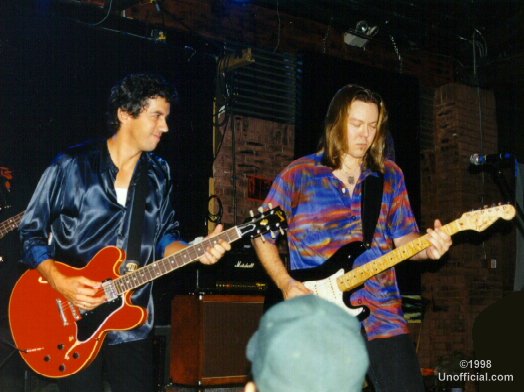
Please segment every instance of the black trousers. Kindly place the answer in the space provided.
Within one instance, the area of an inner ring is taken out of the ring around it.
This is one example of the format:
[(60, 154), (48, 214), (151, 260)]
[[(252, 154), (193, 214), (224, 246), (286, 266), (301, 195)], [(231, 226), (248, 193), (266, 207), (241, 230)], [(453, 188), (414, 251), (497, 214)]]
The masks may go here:
[(414, 346), (412, 338), (408, 335), (400, 335), (391, 338), (381, 339), (375, 339), (367, 342), (367, 346), (370, 362), (370, 366), (368, 370), (368, 376), (374, 388), (375, 392), (424, 392), (424, 386), (419, 363)]
[(112, 392), (150, 392), (155, 391), (153, 371), (153, 342), (151, 337), (143, 340), (113, 345), (104, 344), (96, 359), (85, 369), (74, 375), (58, 380), (58, 385), (60, 392), (104, 392), (104, 382), (108, 383)]

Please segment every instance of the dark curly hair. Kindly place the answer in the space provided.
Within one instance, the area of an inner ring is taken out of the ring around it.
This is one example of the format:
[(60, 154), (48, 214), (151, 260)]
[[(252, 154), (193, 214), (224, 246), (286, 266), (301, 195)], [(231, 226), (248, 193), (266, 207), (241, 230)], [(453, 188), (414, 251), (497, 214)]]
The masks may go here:
[(130, 114), (135, 118), (146, 108), (149, 99), (160, 97), (165, 99), (168, 103), (174, 103), (177, 99), (177, 93), (175, 88), (167, 83), (165, 79), (159, 75), (147, 74), (130, 74), (125, 77), (113, 87), (112, 87), (108, 102), (106, 115), (108, 128), (111, 134), (116, 133), (120, 126), (120, 122), (118, 118), (118, 110), (121, 109)]
[(383, 172), (384, 170), (385, 151), (387, 131), (387, 122), (388, 116), (386, 107), (380, 95), (373, 91), (358, 85), (349, 84), (339, 89), (332, 99), (326, 114), (324, 124), (324, 131), (319, 143), (319, 150), (323, 150), (323, 164), (332, 168), (336, 168), (340, 167), (343, 155), (347, 152), (347, 133), (348, 109), (354, 101), (359, 101), (367, 103), (373, 103), (377, 105), (379, 113), (376, 136), (365, 156), (363, 162), (364, 167)]

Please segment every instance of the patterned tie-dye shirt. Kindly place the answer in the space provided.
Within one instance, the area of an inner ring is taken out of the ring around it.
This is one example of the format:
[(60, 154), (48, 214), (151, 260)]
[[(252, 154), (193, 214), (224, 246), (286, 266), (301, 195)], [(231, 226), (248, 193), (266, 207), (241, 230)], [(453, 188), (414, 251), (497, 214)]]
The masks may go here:
[[(277, 176), (264, 203), (280, 207), (286, 212), (289, 226), (287, 233), (291, 269), (299, 269), (315, 267), (326, 261), (341, 247), (351, 242), (363, 240), (363, 231), (361, 219), (361, 201), (363, 180), (368, 176), (378, 174), (368, 170), (363, 171), (351, 195), (340, 180), (334, 176), (331, 168), (321, 165), (322, 153), (316, 153), (299, 159), (293, 162)], [(411, 209), (401, 169), (392, 161), (387, 160), (385, 164), (384, 187), (380, 214), (371, 247), (355, 260), (354, 266), (358, 266), (375, 259), (393, 249), (393, 240), (419, 230)], [(391, 268), (367, 280), (363, 287), (355, 291), (351, 296), (351, 301), (354, 306), (366, 305), (371, 311), (370, 316), (362, 322), (369, 339), (384, 338), (408, 333), (408, 328), (402, 312), (401, 301), (394, 268)]]

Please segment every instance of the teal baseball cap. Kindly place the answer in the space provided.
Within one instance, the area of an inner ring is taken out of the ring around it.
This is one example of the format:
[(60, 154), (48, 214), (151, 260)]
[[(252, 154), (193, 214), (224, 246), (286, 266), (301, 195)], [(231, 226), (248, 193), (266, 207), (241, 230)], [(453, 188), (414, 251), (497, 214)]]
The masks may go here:
[(364, 340), (361, 334), (359, 321), (338, 305), (327, 301), (315, 295), (297, 296), (273, 306), (262, 316), (258, 329), (249, 340), (246, 351), (247, 357), (251, 363), (251, 371), (258, 390), (264, 392), (356, 392), (362, 390), (369, 360)]

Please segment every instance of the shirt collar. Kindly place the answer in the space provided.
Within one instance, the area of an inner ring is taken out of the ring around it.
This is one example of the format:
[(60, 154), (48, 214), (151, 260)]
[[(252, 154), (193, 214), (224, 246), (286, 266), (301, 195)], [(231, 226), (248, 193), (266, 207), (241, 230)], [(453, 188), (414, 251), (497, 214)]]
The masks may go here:
[(112, 172), (117, 173), (118, 169), (111, 159), (109, 151), (107, 144), (107, 139), (104, 139), (99, 142), (100, 156), (100, 163), (99, 167), (101, 173), (106, 172)]
[[(327, 167), (322, 164), (323, 155), (323, 151), (319, 151), (311, 155), (312, 156), (316, 166), (319, 167)], [(372, 175), (376, 177), (380, 176), (379, 172), (374, 171), (368, 168), (365, 168), (361, 174), (361, 176), (364, 180), (367, 176)], [(332, 168), (328, 168), (330, 173), (332, 172)]]
[[(99, 142), (100, 156), (100, 165), (99, 165), (101, 173), (106, 172), (118, 173), (118, 169), (112, 160), (109, 151), (107, 143), (107, 138)], [(149, 154), (144, 151), (141, 155), (137, 164), (138, 170), (146, 165), (149, 160)], [(134, 177), (136, 177), (137, 171), (136, 169), (135, 172)]]

